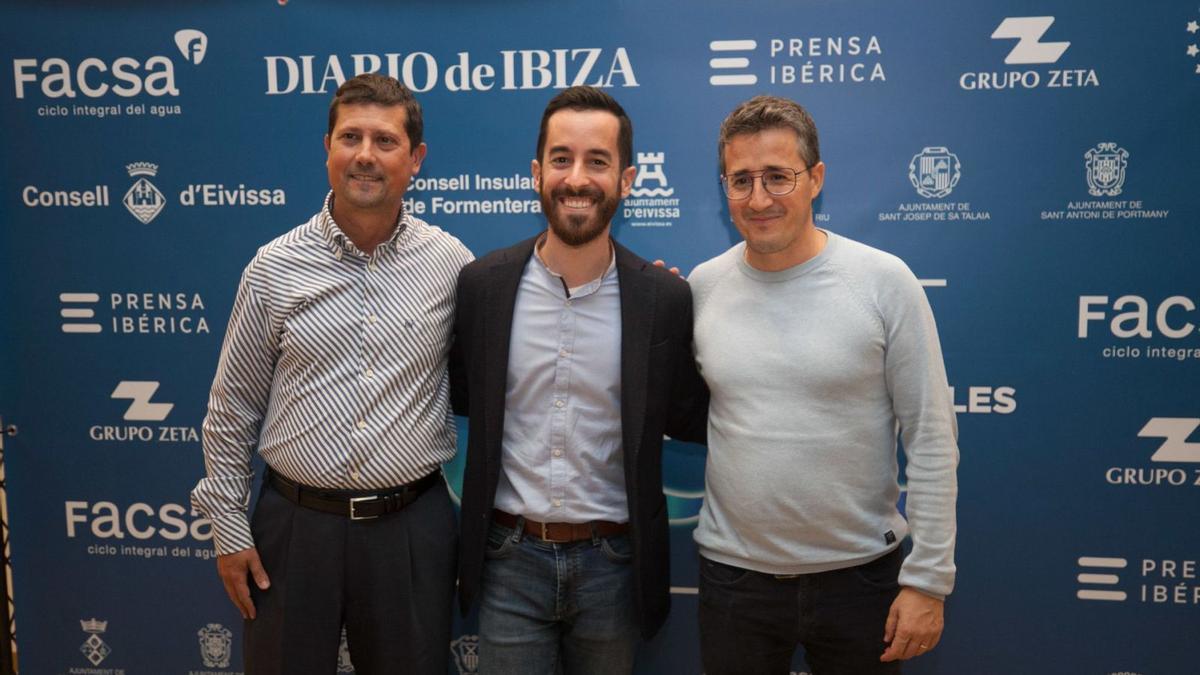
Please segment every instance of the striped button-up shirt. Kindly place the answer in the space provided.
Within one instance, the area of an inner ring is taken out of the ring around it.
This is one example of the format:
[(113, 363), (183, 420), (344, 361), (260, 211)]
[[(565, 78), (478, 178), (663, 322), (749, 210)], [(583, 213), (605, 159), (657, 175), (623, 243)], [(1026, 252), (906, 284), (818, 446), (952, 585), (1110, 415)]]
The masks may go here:
[(262, 247), (245, 269), (237, 293), (212, 388), (202, 434), (207, 474), (191, 493), (194, 506), (213, 521), (216, 551), (224, 555), (254, 546), (246, 513), (252, 479), (251, 456), (256, 448), (272, 470), (307, 486), (366, 491), (406, 483), (426, 476), (455, 455), (455, 425), (450, 411), (447, 361), (453, 318), (457, 272), (473, 257), (460, 240), (406, 213), (391, 237), (368, 256), (359, 250), (332, 220), (330, 194), (322, 210), (305, 223)]

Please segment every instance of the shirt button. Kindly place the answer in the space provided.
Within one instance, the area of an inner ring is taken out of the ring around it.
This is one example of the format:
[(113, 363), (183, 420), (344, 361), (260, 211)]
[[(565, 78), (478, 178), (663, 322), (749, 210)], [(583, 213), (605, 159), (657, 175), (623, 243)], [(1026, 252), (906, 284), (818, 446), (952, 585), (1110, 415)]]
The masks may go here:
[(374, 377), (374, 373), (373, 369), (368, 368), (365, 372), (365, 376), (368, 378), (372, 378)]
[(560, 499), (554, 499), (552, 502), (553, 506), (557, 508), (562, 506), (562, 500)]
[(377, 322), (378, 318), (376, 314), (370, 314), (368, 318), (369, 323), (374, 324)]
[(561, 457), (563, 453), (562, 449), (560, 448), (554, 448), (552, 451), (552, 455), (555, 457)]
[(358, 420), (356, 425), (359, 430), (364, 429), (367, 427), (367, 423), (365, 420), (361, 419), (359, 420)]
[(368, 270), (370, 271), (374, 271), (376, 270), (376, 266), (375, 262), (372, 262), (368, 263)]
[(560, 408), (564, 407), (565, 403), (563, 400), (556, 400), (554, 405), (556, 406), (554, 407)]
[(353, 480), (357, 481), (361, 479), (361, 475), (359, 471), (355, 470), (356, 471), (352, 471), (350, 475)]
[(565, 349), (561, 349), (558, 356), (566, 358), (569, 355), (569, 351)]

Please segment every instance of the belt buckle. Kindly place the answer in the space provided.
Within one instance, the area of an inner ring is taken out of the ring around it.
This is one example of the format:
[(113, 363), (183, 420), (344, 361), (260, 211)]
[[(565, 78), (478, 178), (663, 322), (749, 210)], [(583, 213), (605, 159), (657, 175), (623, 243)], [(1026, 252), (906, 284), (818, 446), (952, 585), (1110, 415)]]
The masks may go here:
[(356, 514), (356, 504), (378, 499), (377, 495), (372, 496), (358, 497), (353, 497), (349, 499), (350, 507), (350, 519), (354, 521), (374, 519), (380, 517), (377, 515), (368, 515), (360, 516)]
[(547, 527), (549, 523), (544, 522), (540, 523), (541, 529), (540, 538), (547, 543), (570, 543), (571, 539), (553, 539), (549, 537)]

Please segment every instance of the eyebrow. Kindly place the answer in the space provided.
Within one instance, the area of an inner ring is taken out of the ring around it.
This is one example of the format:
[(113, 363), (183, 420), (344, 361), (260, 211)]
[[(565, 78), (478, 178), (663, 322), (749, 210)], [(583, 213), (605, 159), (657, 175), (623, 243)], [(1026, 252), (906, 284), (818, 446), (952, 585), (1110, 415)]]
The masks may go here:
[[(599, 156), (610, 159), (612, 157), (612, 153), (607, 150), (600, 148), (586, 150), (583, 154), (588, 155)], [(563, 152), (569, 153), (573, 150), (567, 146), (561, 145), (551, 147), (547, 151), (547, 155)]]

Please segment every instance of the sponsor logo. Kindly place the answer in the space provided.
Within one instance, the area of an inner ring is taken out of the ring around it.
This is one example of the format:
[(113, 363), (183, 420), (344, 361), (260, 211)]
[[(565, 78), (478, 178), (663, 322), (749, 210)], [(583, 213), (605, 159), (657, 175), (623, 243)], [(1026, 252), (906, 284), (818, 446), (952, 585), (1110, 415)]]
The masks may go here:
[[(799, 85), (843, 84), (862, 84), (886, 81), (880, 40), (874, 35), (836, 35), (832, 36), (774, 37), (764, 40), (749, 38), (714, 40), (709, 43), (711, 73), (709, 80), (711, 86), (745, 86), (758, 84), (764, 77), (770, 84)], [(758, 53), (764, 44), (766, 55)]]
[(1126, 591), (1114, 590), (1107, 588), (1119, 584), (1121, 578), (1113, 571), (1127, 568), (1127, 562), (1124, 558), (1084, 556), (1077, 559), (1080, 570), (1077, 580), (1081, 586), (1077, 591), (1076, 598), (1083, 600), (1106, 601), (1125, 601), (1127, 597)]
[(159, 382), (141, 381), (121, 381), (110, 396), (115, 399), (127, 398), (133, 400), (123, 417), (125, 420), (140, 421), (163, 421), (174, 407), (172, 403), (150, 403), (150, 400), (159, 387)]
[(666, 154), (662, 152), (637, 152), (636, 157), (638, 171), (629, 197), (624, 200), (622, 210), (623, 217), (634, 227), (671, 227), (680, 216), (680, 199), (674, 196), (674, 188), (670, 186), (665, 171)]
[[(64, 320), (60, 327), (64, 333), (85, 334), (102, 333), (106, 327), (118, 335), (207, 334), (211, 332), (204, 314), (206, 307), (200, 293), (176, 292), (107, 292), (107, 303), (100, 305), (101, 294), (93, 292), (63, 292), (58, 296), (61, 304), (60, 315)], [(90, 305), (102, 306), (109, 313), (102, 318), (97, 317), (97, 310)]]
[[(218, 183), (188, 183), (179, 191), (176, 203), (183, 207), (198, 207), (282, 206), (286, 204), (286, 192), (281, 188), (255, 187), (239, 183), (235, 186)], [(148, 224), (160, 214), (169, 200), (149, 178), (158, 176), (159, 164), (140, 161), (126, 165), (125, 169), (130, 177), (136, 179), (128, 189), (121, 201), (131, 215), (144, 224)], [(21, 192), (22, 202), (29, 208), (75, 207), (110, 207), (109, 185), (99, 184), (81, 189), (47, 189), (32, 185), (25, 186)]]
[(992, 39), (1015, 39), (1019, 40), (1004, 60), (1007, 65), (1056, 63), (1070, 46), (1070, 42), (1039, 42), (1040, 38), (1048, 31), (1056, 19), (1048, 17), (1012, 17), (1004, 19), (991, 35)]
[(60, 310), (60, 317), (65, 319), (61, 325), (62, 333), (98, 333), (102, 331), (102, 325), (91, 320), (95, 318), (95, 310), (89, 306), (98, 303), (100, 295), (93, 293), (78, 293), (64, 292), (59, 295), (60, 302), (63, 306)]
[[(999, 71), (968, 71), (959, 75), (959, 87), (969, 91), (1018, 89), (1099, 87), (1100, 83), (1096, 70), (1088, 68), (1030, 68), (1021, 70), (1014, 69)], [(993, 40), (1017, 40), (1004, 59), (1004, 64), (1014, 66), (1036, 66), (1057, 65), (1071, 45), (1070, 41), (1051, 41), (1043, 39), (1050, 31), (1056, 17), (1048, 16), (1032, 17), (1007, 17), (1000, 22), (990, 35)]]
[[(194, 509), (176, 503), (150, 504), (137, 501), (125, 507), (112, 501), (96, 501), (68, 500), (64, 502), (65, 530), (67, 539), (88, 539), (101, 540), (87, 543), (86, 553), (92, 556), (154, 558), (190, 558), (211, 559), (215, 554), (211, 546), (192, 548), (186, 545), (169, 545), (162, 542), (208, 542), (213, 537), (211, 521)], [(130, 540), (129, 544), (113, 540)]]
[[(36, 115), (43, 117), (112, 117), (149, 115), (163, 117), (182, 114), (182, 106), (175, 104), (122, 103), (113, 101), (113, 97), (128, 99), (144, 95), (156, 99), (179, 97), (181, 90), (177, 87), (175, 61), (168, 55), (155, 55), (143, 60), (129, 56), (111, 58), (92, 56), (75, 62), (61, 57), (12, 59), (14, 97), (20, 101), (39, 97), (53, 101), (37, 106)], [(185, 62), (198, 66), (207, 54), (208, 39), (204, 33), (196, 29), (181, 29), (174, 34), (174, 43)], [(59, 99), (89, 100), (85, 102), (60, 103)]]
[(148, 180), (147, 176), (156, 176), (158, 169), (157, 165), (146, 162), (136, 162), (126, 167), (130, 177), (138, 178), (125, 194), (122, 202), (132, 215), (144, 224), (149, 224), (162, 210), (166, 202), (165, 198), (155, 185)]
[(343, 626), (341, 634), (338, 650), (336, 673), (353, 673), (355, 669), (351, 661), (346, 631)]
[[(92, 441), (132, 443), (177, 443), (182, 442), (199, 443), (200, 437), (195, 427), (183, 426), (125, 424), (121, 425), (94, 425), (89, 428), (88, 434)], [(174, 407), (174, 403), (149, 402), (160, 386), (158, 381), (121, 381), (110, 395), (112, 399), (127, 399), (131, 401), (122, 418), (127, 422), (164, 422)]]
[(89, 636), (79, 648), (87, 660), (94, 666), (98, 666), (111, 654), (111, 649), (99, 636), (106, 632), (108, 622), (94, 618), (86, 620), (80, 620), (82, 630)]
[[(908, 165), (907, 178), (917, 194), (927, 200), (941, 200), (950, 195), (962, 179), (962, 165), (957, 155), (944, 146), (927, 146), (912, 156)], [(990, 211), (972, 208), (971, 202), (931, 201), (901, 203), (893, 210), (878, 213), (878, 221), (885, 222), (982, 221), (990, 220)]]
[(232, 651), (232, 632), (219, 623), (210, 623), (197, 631), (201, 656), (204, 666), (208, 668), (227, 668), (230, 663)]
[(1121, 193), (1125, 178), (1125, 172), (1129, 155), (1128, 151), (1117, 147), (1116, 143), (1099, 143), (1096, 148), (1088, 150), (1085, 155), (1086, 178), (1091, 196), (1115, 196)]
[(458, 671), (458, 675), (472, 675), (478, 672), (479, 658), (479, 635), (464, 635), (451, 642), (450, 649), (454, 664)]
[(944, 147), (925, 147), (910, 160), (908, 177), (912, 185), (922, 197), (936, 199), (944, 198), (950, 194), (961, 178), (961, 165), (957, 156)]
[(950, 387), (950, 391), (954, 412), (958, 413), (979, 414), (1011, 414), (1017, 409), (1016, 391), (1014, 387), (1008, 386), (972, 386), (965, 389), (965, 396), (961, 397), (961, 401), (956, 395), (956, 387)]
[(194, 29), (184, 29), (176, 32), (174, 36), (174, 41), (182, 56), (190, 63), (198, 65), (203, 61), (207, 51), (207, 36), (201, 31)]
[(452, 92), (561, 89), (581, 84), (602, 88), (639, 86), (629, 54), (623, 46), (611, 50), (596, 48), (506, 50), (484, 57), (466, 52), (458, 52), (452, 64), (447, 66), (429, 52), (338, 55), (265, 56), (266, 74), (266, 95), (307, 94), (326, 94), (335, 90), (348, 78), (366, 72), (381, 72), (399, 80), (414, 92), (421, 93), (437, 88)]
[(757, 48), (757, 41), (751, 40), (715, 40), (709, 43), (710, 51), (721, 56), (712, 56), (709, 63), (714, 72), (710, 77), (709, 82), (714, 86), (753, 85), (759, 81), (757, 75), (746, 71), (751, 64), (747, 54), (752, 54)]
[[(1167, 218), (1171, 212), (1167, 209), (1155, 209), (1136, 199), (1084, 199), (1068, 201), (1064, 209), (1041, 211), (1041, 220), (1151, 220)], [(1084, 169), (1089, 194), (1094, 197), (1115, 197), (1121, 194), (1125, 183), (1129, 152), (1111, 142), (1101, 142), (1084, 153)]]
[[(1111, 337), (1125, 341), (1140, 340), (1133, 344), (1109, 344), (1102, 347), (1099, 353), (1103, 358), (1138, 359), (1145, 358), (1181, 361), (1200, 359), (1200, 347), (1156, 344), (1146, 344), (1140, 341), (1153, 340), (1161, 343), (1163, 339), (1176, 341), (1195, 338), (1200, 331), (1191, 320), (1197, 306), (1190, 297), (1179, 295), (1169, 296), (1156, 303), (1143, 296), (1128, 294), (1111, 299), (1109, 295), (1080, 295), (1078, 304), (1077, 339)], [(1096, 330), (1096, 323), (1107, 326), (1107, 330)]]
[[(405, 212), (419, 216), (431, 213), (438, 216), (453, 215), (505, 215), (542, 213), (539, 199), (528, 199), (530, 191), (537, 189), (531, 176), (517, 173), (501, 176), (463, 173), (453, 176), (436, 176), (414, 177), (410, 184), (404, 204)], [(458, 194), (464, 192), (485, 193), (483, 198), (459, 198)]]
[[(1200, 418), (1178, 418), (1156, 417), (1150, 419), (1137, 434), (1138, 438), (1163, 439), (1149, 456), (1149, 461), (1155, 463), (1200, 463), (1200, 443), (1189, 440), (1200, 426)], [(1112, 485), (1161, 487), (1200, 487), (1200, 468), (1160, 466), (1123, 467), (1114, 466), (1104, 470), (1105, 481)]]
[[(1200, 606), (1200, 584), (1196, 583), (1196, 561), (1188, 559), (1143, 558), (1139, 561), (1117, 556), (1083, 556), (1077, 559), (1078, 568), (1076, 598), (1085, 601), (1122, 602), (1138, 602), (1150, 605)], [(1138, 572), (1132, 573), (1125, 570), (1135, 565)], [(1136, 582), (1129, 579), (1136, 574)]]

